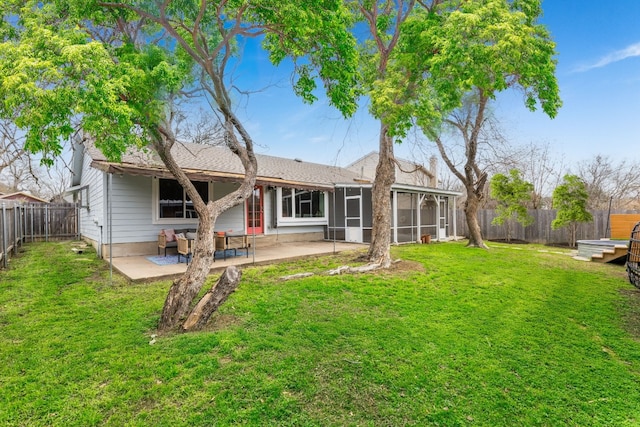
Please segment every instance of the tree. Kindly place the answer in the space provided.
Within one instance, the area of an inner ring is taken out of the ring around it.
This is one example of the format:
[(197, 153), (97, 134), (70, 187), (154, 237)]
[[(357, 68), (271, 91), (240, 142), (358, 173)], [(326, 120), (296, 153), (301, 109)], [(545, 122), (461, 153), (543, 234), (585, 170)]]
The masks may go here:
[(556, 216), (551, 225), (554, 230), (565, 227), (569, 227), (569, 242), (571, 247), (575, 247), (578, 225), (582, 222), (589, 222), (593, 220), (592, 214), (587, 211), (587, 204), (589, 196), (586, 185), (579, 176), (567, 174), (563, 179), (563, 183), (556, 188), (553, 193), (553, 205), (557, 212)]
[(511, 224), (514, 217), (516, 221), (526, 227), (533, 223), (533, 218), (528, 213), (526, 203), (531, 200), (531, 196), (534, 188), (532, 184), (523, 180), (518, 170), (512, 169), (508, 176), (503, 174), (495, 174), (490, 181), (491, 195), (498, 203), (496, 210), (499, 215), (493, 219), (492, 224), (497, 225), (501, 225), (506, 224), (506, 238), (507, 242), (511, 242)]
[[(296, 79), (295, 90), (305, 101), (313, 102), (317, 76), (323, 83), (330, 101), (347, 116), (355, 110), (354, 75), (357, 57), (352, 37), (346, 29), (348, 16), (339, 2), (313, 4), (303, 1), (246, 1), (170, 0), (158, 2), (140, 0), (120, 1), (52, 0), (19, 2), (0, 0), (4, 19), (0, 28), (0, 75), (2, 79), (0, 115), (6, 117), (18, 112), (16, 123), (26, 134), (25, 148), (42, 154), (46, 164), (62, 152), (62, 142), (80, 129), (94, 139), (97, 147), (111, 160), (117, 160), (130, 147), (152, 147), (189, 196), (199, 217), (198, 233), (193, 258), (184, 276), (174, 281), (166, 299), (159, 325), (160, 329), (174, 328), (185, 319), (206, 278), (213, 255), (213, 230), (216, 219), (222, 212), (240, 203), (253, 192), (257, 169), (251, 136), (234, 111), (231, 71), (242, 54), (242, 39), (261, 37), (275, 65), (287, 57), (294, 59)], [(195, 93), (203, 93), (221, 123), (224, 144), (238, 156), (246, 170), (240, 188), (225, 197), (205, 204), (187, 175), (174, 160), (171, 151), (179, 133), (180, 103)]]
[(553, 152), (550, 143), (539, 144), (534, 142), (528, 144), (519, 146), (505, 145), (498, 147), (494, 154), (496, 161), (492, 163), (491, 170), (494, 174), (507, 172), (511, 169), (518, 169), (521, 173), (524, 180), (531, 182), (534, 188), (531, 199), (531, 209), (551, 209), (551, 196), (554, 188), (560, 184), (565, 169), (563, 156)]
[[(555, 73), (555, 47), (547, 30), (535, 22), (541, 12), (540, 0), (521, 1), (488, 0), (460, 2), (458, 8), (445, 16), (434, 16), (430, 19), (419, 19), (409, 22), (406, 32), (402, 64), (408, 74), (414, 76), (415, 84), (427, 76), (428, 90), (438, 99), (438, 104), (416, 103), (413, 113), (426, 136), (435, 143), (445, 163), (464, 185), (467, 197), (463, 207), (470, 234), (469, 246), (486, 247), (476, 216), (487, 177), (477, 161), (482, 132), (487, 122), (487, 110), (496, 93), (508, 89), (517, 89), (523, 92), (526, 107), (534, 111), (538, 105), (552, 119), (561, 105)], [(449, 156), (443, 134), (446, 129), (456, 130), (465, 147), (464, 163), (458, 166)]]
[[(355, 20), (363, 24), (368, 33), (366, 39), (361, 33), (357, 39), (362, 40), (360, 56), (361, 62), (360, 80), (362, 92), (370, 98), (370, 114), (379, 120), (379, 157), (372, 189), (372, 238), (367, 257), (370, 264), (388, 267), (391, 263), (390, 251), (391, 233), (391, 187), (395, 181), (394, 138), (402, 136), (406, 129), (402, 122), (402, 109), (407, 102), (406, 94), (402, 89), (406, 80), (402, 75), (391, 71), (405, 21), (411, 16), (417, 4), (421, 4), (426, 10), (433, 11), (442, 0), (433, 0), (419, 3), (415, 0), (394, 0), (375, 1), (359, 0), (346, 2), (352, 7)], [(356, 25), (353, 31), (360, 31), (363, 27)]]
[(640, 194), (640, 162), (631, 160), (622, 160), (615, 162), (607, 156), (596, 155), (592, 158), (578, 163), (577, 168), (577, 174), (586, 185), (586, 189), (589, 194), (589, 208), (594, 209), (608, 209), (609, 205), (616, 210), (631, 206), (636, 203)]
[(26, 191), (45, 200), (60, 199), (68, 186), (70, 173), (63, 158), (57, 159), (49, 169), (40, 166), (37, 157), (24, 149), (24, 135), (15, 124), (13, 120), (7, 119), (0, 119), (0, 182), (6, 185), (11, 192)]
[(23, 136), (19, 132), (18, 128), (12, 120), (8, 119), (0, 119), (0, 175), (14, 164), (23, 160), (26, 154), (24, 148)]

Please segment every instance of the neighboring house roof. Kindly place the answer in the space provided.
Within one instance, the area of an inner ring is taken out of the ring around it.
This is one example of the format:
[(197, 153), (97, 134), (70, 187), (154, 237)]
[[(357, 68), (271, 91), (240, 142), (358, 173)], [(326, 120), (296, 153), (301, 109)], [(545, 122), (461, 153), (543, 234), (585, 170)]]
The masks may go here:
[[(256, 154), (258, 169), (256, 184), (315, 189), (331, 189), (337, 184), (345, 184), (363, 181), (358, 174), (344, 168), (265, 155)], [(226, 147), (187, 143), (174, 144), (172, 152), (177, 162), (192, 180), (238, 181), (244, 177), (244, 169), (239, 159)], [(172, 178), (157, 154), (150, 150), (129, 152), (123, 156), (120, 163), (108, 161), (101, 151), (92, 144), (85, 141), (84, 145), (92, 161), (91, 166), (106, 172)]]
[(0, 200), (8, 200), (24, 202), (31, 203), (48, 203), (48, 201), (32, 195), (28, 193), (20, 191), (22, 192), (17, 192), (9, 194), (0, 195)]
[[(395, 157), (396, 169), (396, 184), (399, 184), (437, 188), (435, 172), (427, 169), (422, 164)], [(371, 152), (347, 166), (348, 169), (356, 173), (362, 178), (371, 179), (375, 176), (375, 172), (379, 159), (379, 152)], [(433, 161), (431, 167), (435, 168), (435, 161)]]

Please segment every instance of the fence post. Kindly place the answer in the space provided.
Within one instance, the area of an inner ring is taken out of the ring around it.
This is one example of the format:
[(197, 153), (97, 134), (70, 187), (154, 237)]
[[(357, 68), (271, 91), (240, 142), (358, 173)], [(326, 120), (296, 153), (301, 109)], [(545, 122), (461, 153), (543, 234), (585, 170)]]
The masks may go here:
[(80, 228), (80, 208), (79, 203), (75, 202), (75, 211), (76, 225), (75, 223), (76, 229), (76, 240), (80, 240), (81, 239)]
[(14, 210), (13, 208), (14, 214), (14, 232), (12, 241), (13, 245), (14, 255), (16, 255), (17, 257), (18, 251), (18, 218), (17, 214), (18, 214), (19, 205), (18, 204), (14, 204)]
[(35, 241), (34, 240), (34, 207), (32, 203), (31, 206), (31, 215), (30, 219), (31, 231), (31, 242)]
[(6, 218), (6, 205), (3, 201), (2, 206), (2, 256), (3, 254), (2, 261), (3, 267), (6, 268), (8, 267), (7, 238), (6, 233), (7, 235)]
[(44, 220), (45, 236), (45, 242), (48, 242), (49, 232), (49, 212), (48, 205), (45, 205), (45, 216)]
[(18, 210), (18, 225), (20, 232), (20, 246), (21, 248), (23, 244), (24, 246), (24, 214), (23, 216), (24, 210), (24, 206), (25, 205), (21, 204), (19, 209)]

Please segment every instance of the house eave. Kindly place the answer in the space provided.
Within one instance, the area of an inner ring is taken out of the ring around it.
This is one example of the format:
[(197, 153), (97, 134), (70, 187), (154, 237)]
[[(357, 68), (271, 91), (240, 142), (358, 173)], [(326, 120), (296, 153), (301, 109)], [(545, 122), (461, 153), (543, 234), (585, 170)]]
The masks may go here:
[(403, 184), (392, 184), (392, 190), (396, 190), (418, 192), (428, 193), (437, 195), (458, 197), (462, 196), (462, 193), (454, 191), (434, 188), (428, 187), (418, 186)]
[[(403, 184), (399, 184), (395, 183), (397, 184), (393, 184), (391, 190), (401, 191), (405, 191), (423, 193), (427, 193), (442, 196), (447, 196), (458, 197), (462, 196), (462, 193), (454, 191), (434, 188), (428, 187), (418, 186)], [(355, 188), (360, 187), (367, 188), (371, 188), (373, 184), (371, 181), (361, 181), (359, 180), (352, 183), (337, 183), (335, 187), (346, 187)]]
[[(114, 174), (153, 177), (160, 178), (173, 179), (174, 177), (168, 170), (161, 167), (145, 166), (96, 160), (93, 160), (90, 166), (106, 173)], [(334, 191), (334, 186), (331, 184), (324, 184), (303, 182), (295, 181), (272, 177), (266, 177), (258, 176), (256, 179), (256, 185), (260, 185), (282, 187), (287, 187), (299, 189), (329, 191)], [(201, 181), (234, 182), (242, 182), (244, 178), (244, 174), (194, 169), (186, 169), (182, 169), (191, 181)]]

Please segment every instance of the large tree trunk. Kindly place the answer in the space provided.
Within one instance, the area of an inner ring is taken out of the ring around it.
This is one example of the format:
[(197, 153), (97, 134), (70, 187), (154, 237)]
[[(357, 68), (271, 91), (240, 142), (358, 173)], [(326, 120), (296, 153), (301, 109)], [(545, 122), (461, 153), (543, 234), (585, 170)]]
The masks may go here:
[(488, 248), (483, 241), (481, 229), (477, 220), (477, 214), (480, 200), (474, 193), (473, 191), (468, 191), (467, 198), (464, 205), (465, 218), (469, 229), (469, 241), (467, 246), (483, 248), (487, 249)]
[(395, 160), (393, 150), (393, 139), (388, 135), (387, 126), (381, 124), (379, 143), (380, 147), (379, 158), (372, 190), (373, 219), (372, 224), (372, 239), (368, 253), (368, 259), (371, 264), (377, 264), (384, 268), (391, 266), (390, 246), (391, 240), (391, 188), (395, 180)]
[[(204, 284), (209, 273), (214, 253), (214, 226), (219, 215), (232, 207), (242, 203), (250, 195), (254, 188), (257, 172), (257, 163), (253, 150), (252, 140), (242, 125), (235, 118), (232, 113), (225, 110), (226, 117), (230, 120), (225, 121), (227, 146), (238, 156), (244, 167), (245, 175), (240, 187), (231, 193), (206, 205), (184, 171), (180, 168), (171, 154), (171, 147), (175, 139), (165, 142), (165, 135), (173, 136), (167, 131), (156, 139), (154, 147), (167, 167), (185, 190), (192, 201), (199, 218), (198, 231), (193, 251), (192, 261), (183, 276), (173, 282), (166, 298), (158, 328), (162, 331), (175, 328), (186, 319), (190, 311), (193, 301)], [(244, 148), (235, 136), (235, 130), (239, 133), (245, 143)]]
[(159, 325), (159, 330), (166, 330), (172, 328), (185, 318), (189, 312), (192, 301), (198, 294), (209, 273), (213, 259), (214, 237), (214, 222), (210, 215), (204, 217), (200, 217), (200, 222), (198, 228), (197, 238), (194, 243), (194, 247), (192, 259), (184, 275), (174, 281), (167, 295), (160, 320)]
[(182, 326), (183, 331), (188, 331), (202, 329), (206, 324), (211, 316), (227, 298), (237, 287), (241, 278), (241, 270), (234, 266), (228, 266), (218, 280), (206, 294), (201, 299)]

